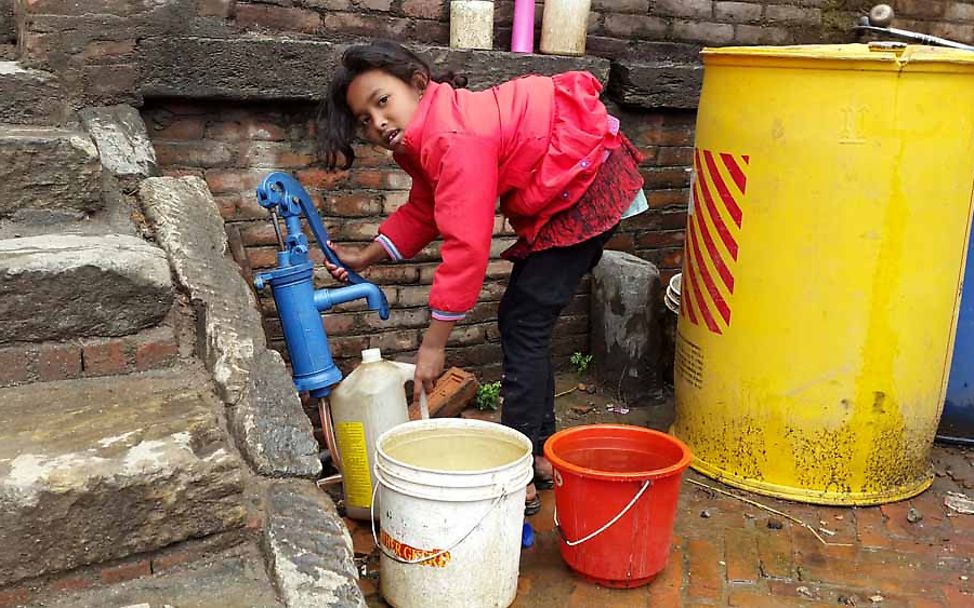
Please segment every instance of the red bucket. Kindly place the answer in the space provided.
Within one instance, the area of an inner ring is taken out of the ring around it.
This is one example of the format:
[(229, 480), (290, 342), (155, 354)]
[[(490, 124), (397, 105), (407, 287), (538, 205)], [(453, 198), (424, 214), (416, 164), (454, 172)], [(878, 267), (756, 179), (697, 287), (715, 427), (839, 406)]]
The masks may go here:
[(579, 574), (604, 586), (630, 588), (648, 584), (665, 567), (670, 551), (670, 545), (682, 475), (692, 459), (691, 451), (679, 440), (664, 433), (636, 426), (602, 424), (575, 427), (558, 432), (547, 440), (544, 447), (545, 456), (554, 466), (556, 520), (561, 536), (560, 551), (565, 562)]

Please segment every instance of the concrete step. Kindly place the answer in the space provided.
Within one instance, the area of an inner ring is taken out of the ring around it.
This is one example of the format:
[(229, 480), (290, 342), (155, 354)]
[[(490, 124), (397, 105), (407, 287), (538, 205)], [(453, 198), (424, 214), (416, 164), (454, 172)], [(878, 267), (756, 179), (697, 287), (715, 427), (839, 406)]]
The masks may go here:
[(123, 336), (158, 324), (169, 311), (174, 299), (169, 263), (164, 251), (138, 237), (113, 234), (98, 236), (63, 235), (30, 237), (0, 240), (0, 345), (20, 341), (64, 340), (87, 337)]
[(0, 62), (0, 123), (27, 125), (42, 125), (55, 126), (64, 124), (71, 116), (71, 111), (64, 101), (65, 96), (55, 75), (47, 72), (24, 68), (14, 61), (5, 60)]
[(0, 125), (0, 183), (4, 184), (4, 196), (0, 198), (0, 219), (18, 216), (27, 213), (40, 213), (56, 217), (84, 217), (102, 209), (101, 184), (102, 167), (96, 146), (87, 134), (79, 130), (51, 127)]
[(120, 377), (61, 381), (0, 389), (0, 523), (0, 588), (30, 578), (152, 551), (183, 540), (202, 537), (243, 526), (247, 517), (242, 494), (246, 469), (223, 432), (223, 404), (214, 394), (208, 376), (199, 368), (175, 368), (170, 370)]

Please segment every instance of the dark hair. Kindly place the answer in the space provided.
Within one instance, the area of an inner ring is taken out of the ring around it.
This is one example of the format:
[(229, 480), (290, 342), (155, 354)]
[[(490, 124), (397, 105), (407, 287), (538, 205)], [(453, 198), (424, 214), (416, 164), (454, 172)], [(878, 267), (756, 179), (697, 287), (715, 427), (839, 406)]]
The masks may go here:
[[(317, 139), (318, 153), (327, 168), (334, 169), (340, 166), (345, 170), (352, 166), (355, 156), (351, 145), (356, 136), (356, 120), (347, 102), (347, 92), (350, 84), (357, 76), (375, 69), (379, 69), (412, 85), (415, 74), (421, 74), (427, 80), (450, 83), (455, 88), (466, 87), (466, 78), (449, 72), (433, 75), (428, 64), (420, 57), (396, 42), (378, 39), (370, 44), (349, 47), (342, 55), (341, 64), (331, 81), (327, 94), (319, 109), (317, 120)], [(339, 162), (339, 156), (344, 157), (344, 163)]]

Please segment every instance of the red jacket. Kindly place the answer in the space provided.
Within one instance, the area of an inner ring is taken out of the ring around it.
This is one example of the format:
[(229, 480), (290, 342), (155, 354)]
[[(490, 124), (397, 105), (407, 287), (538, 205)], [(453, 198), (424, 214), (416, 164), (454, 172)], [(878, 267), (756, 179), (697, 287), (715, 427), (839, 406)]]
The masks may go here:
[(607, 110), (598, 98), (603, 87), (590, 73), (570, 72), (552, 77), (534, 76), (523, 77), (480, 92), (457, 90), (446, 84), (430, 83), (405, 134), (403, 148), (394, 158), (413, 179), (409, 199), (380, 226), (378, 240), (395, 260), (412, 257), (439, 235), (443, 236), (442, 261), (435, 274), (429, 300), (435, 319), (460, 319), (477, 301), (488, 265), (497, 199), (516, 234), (530, 243), (551, 216), (576, 204), (592, 182), (608, 151), (619, 147), (619, 136), (610, 131)]

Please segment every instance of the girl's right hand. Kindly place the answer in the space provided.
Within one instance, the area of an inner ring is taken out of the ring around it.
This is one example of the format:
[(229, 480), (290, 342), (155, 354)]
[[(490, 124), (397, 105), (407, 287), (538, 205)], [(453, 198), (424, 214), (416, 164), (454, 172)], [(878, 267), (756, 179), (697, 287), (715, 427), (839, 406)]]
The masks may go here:
[(348, 281), (348, 270), (359, 272), (370, 266), (365, 254), (365, 248), (353, 248), (345, 246), (339, 246), (330, 241), (327, 244), (335, 253), (345, 267), (343, 268), (325, 261), (324, 265), (334, 279), (344, 283)]

